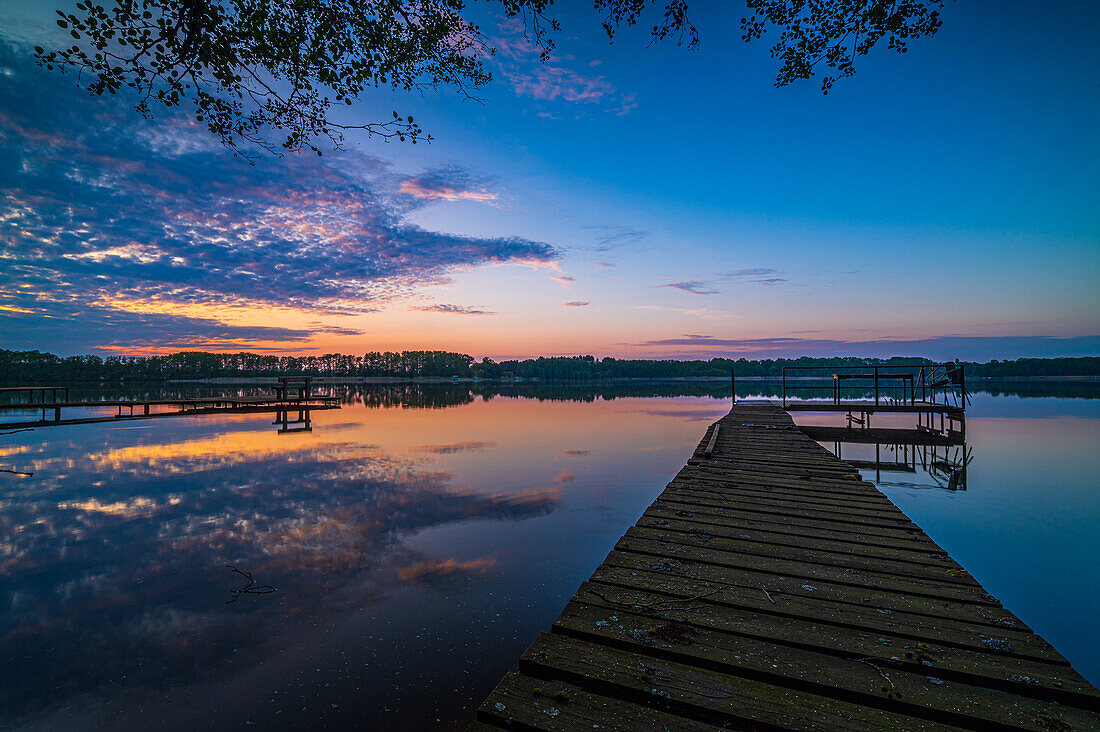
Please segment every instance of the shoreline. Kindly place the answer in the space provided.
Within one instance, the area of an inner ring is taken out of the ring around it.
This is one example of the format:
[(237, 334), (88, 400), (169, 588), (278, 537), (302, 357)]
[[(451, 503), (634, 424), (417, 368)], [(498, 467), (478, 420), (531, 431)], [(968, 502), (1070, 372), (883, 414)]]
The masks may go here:
[[(508, 378), (486, 379), (470, 377), (333, 377), (313, 376), (313, 383), (320, 385), (388, 385), (411, 384), (438, 385), (486, 384), (503, 385), (519, 384), (530, 385), (589, 385), (612, 384), (680, 383), (700, 383), (729, 382), (729, 376), (663, 377), (622, 377), (599, 379), (572, 379)], [(185, 379), (142, 379), (110, 381), (71, 381), (62, 383), (70, 385), (111, 387), (135, 385), (170, 384), (235, 384), (268, 385), (274, 383), (278, 375), (245, 377), (216, 377)], [(968, 381), (984, 383), (1043, 383), (1060, 382), (1083, 383), (1100, 383), (1100, 376), (1041, 376), (997, 377), (968, 376)], [(781, 377), (765, 376), (736, 376), (737, 382), (779, 382)], [(811, 377), (788, 377), (786, 381), (801, 381)], [(36, 383), (18, 382), (20, 386), (36, 386)], [(0, 385), (16, 385), (16, 383), (0, 381)]]

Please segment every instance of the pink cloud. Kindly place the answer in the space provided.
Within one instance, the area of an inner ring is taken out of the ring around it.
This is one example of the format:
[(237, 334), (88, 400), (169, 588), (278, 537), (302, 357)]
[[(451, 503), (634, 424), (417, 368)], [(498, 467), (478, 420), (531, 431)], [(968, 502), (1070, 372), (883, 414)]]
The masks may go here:
[(616, 90), (603, 76), (588, 77), (561, 66), (547, 66), (534, 67), (529, 73), (505, 73), (517, 94), (530, 96), (537, 99), (551, 101), (560, 100), (582, 103), (599, 103), (607, 96), (615, 94)]
[(430, 187), (423, 185), (416, 179), (409, 179), (402, 182), (399, 189), (401, 193), (424, 199), (436, 199), (450, 201), (463, 200), (490, 201), (498, 199), (497, 194), (487, 190), (464, 190), (448, 186), (440, 187)]

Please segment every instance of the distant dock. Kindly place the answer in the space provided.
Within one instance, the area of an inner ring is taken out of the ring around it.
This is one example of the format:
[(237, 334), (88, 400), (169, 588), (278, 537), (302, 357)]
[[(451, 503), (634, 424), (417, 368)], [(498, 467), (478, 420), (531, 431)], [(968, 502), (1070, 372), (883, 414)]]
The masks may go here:
[[(0, 392), (10, 394), (27, 394), (27, 401), (0, 403), (0, 412), (40, 412), (40, 418), (35, 420), (0, 422), (0, 430), (112, 422), (163, 417), (245, 413), (276, 413), (275, 423), (283, 425), (281, 432), (303, 431), (309, 428), (309, 411), (340, 408), (340, 397), (316, 395), (312, 391), (312, 379), (308, 377), (279, 377), (273, 386), (274, 396), (244, 397), (217, 396), (202, 398), (68, 401), (68, 387), (36, 386), (4, 387)], [(81, 415), (73, 417), (63, 417), (63, 410), (113, 409), (117, 410), (112, 414)], [(64, 393), (65, 401), (55, 401), (58, 392)], [(51, 401), (45, 401), (45, 392), (51, 392)], [(289, 426), (297, 424), (306, 426), (296, 429)], [(34, 401), (35, 394), (40, 395), (40, 401)]]
[[(871, 484), (861, 480), (856, 466), (835, 456), (802, 431), (780, 404), (739, 404), (707, 430), (690, 460), (575, 594), (548, 632), (539, 636), (479, 708), (471, 729), (574, 730), (1030, 730), (1038, 732), (1100, 729), (1100, 693), (1048, 643), (1007, 610)], [(917, 440), (958, 440), (957, 429), (903, 431)], [(839, 427), (827, 440), (867, 430)]]

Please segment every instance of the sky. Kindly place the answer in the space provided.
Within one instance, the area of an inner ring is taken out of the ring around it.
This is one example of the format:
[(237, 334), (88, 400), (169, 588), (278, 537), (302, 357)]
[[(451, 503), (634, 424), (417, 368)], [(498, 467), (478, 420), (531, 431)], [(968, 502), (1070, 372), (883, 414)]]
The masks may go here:
[(804, 355), (919, 356), (968, 359), (1100, 355), (1100, 100), (1100, 3), (969, 0), (947, 3), (938, 35), (913, 42), (904, 56), (879, 47), (857, 61), (857, 73), (823, 96), (816, 80), (778, 89), (768, 43), (740, 41), (741, 3), (693, 1), (688, 7), (702, 38), (697, 50), (648, 42), (646, 19), (609, 43), (588, 3), (559, 3), (555, 55), (542, 63), (516, 26), (480, 4), (473, 10), (499, 52), (485, 62), (495, 78), (471, 102), (444, 88), (419, 94), (372, 90), (342, 112), (348, 122), (382, 121), (394, 110), (413, 115), (434, 141), (416, 146), (350, 134), (343, 151), (241, 160), (186, 116), (162, 114), (145, 121), (124, 95), (93, 100), (69, 78), (34, 66), (31, 48), (65, 43), (51, 17), (69, 1), (0, 2), (0, 349), (136, 355), (195, 349), (291, 353), (440, 349), (498, 358), (576, 354), (642, 358), (787, 357)]

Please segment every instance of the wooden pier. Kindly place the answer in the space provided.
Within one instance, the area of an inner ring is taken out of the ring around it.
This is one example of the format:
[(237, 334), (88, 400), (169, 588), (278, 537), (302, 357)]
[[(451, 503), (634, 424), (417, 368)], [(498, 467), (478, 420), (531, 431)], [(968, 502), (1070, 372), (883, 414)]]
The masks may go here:
[[(41, 411), (41, 419), (20, 421), (0, 422), (0, 429), (55, 426), (174, 416), (234, 413), (274, 413), (285, 423), (286, 413), (340, 408), (340, 397), (310, 395), (294, 397), (286, 395), (285, 389), (278, 397), (234, 397), (218, 396), (205, 398), (109, 400), (97, 401), (1, 403), (0, 412)], [(62, 410), (115, 408), (115, 414), (82, 416), (62, 418)], [(173, 409), (176, 411), (154, 411), (155, 408)], [(52, 414), (53, 419), (47, 419), (47, 414)]]
[(572, 598), (549, 632), (539, 636), (478, 710), (472, 729), (603, 730), (1032, 730), (1039, 732), (1100, 729), (1100, 693), (1045, 641), (999, 603), (854, 468), (802, 433), (779, 405), (735, 405), (730, 414), (708, 429), (691, 459)]

